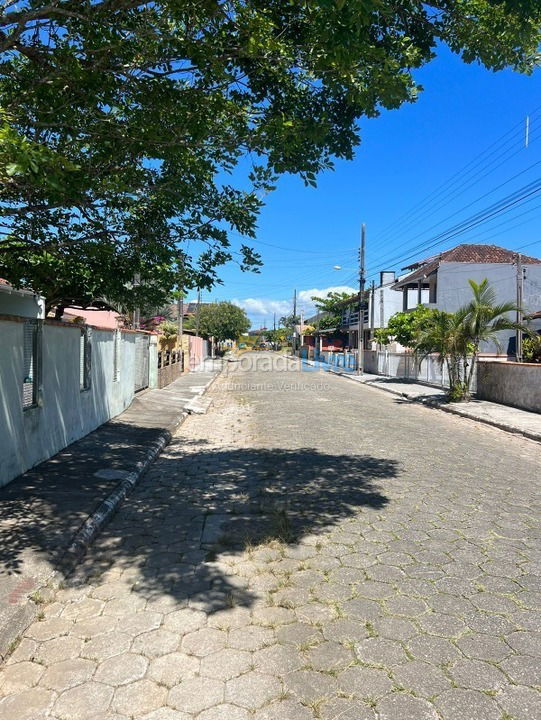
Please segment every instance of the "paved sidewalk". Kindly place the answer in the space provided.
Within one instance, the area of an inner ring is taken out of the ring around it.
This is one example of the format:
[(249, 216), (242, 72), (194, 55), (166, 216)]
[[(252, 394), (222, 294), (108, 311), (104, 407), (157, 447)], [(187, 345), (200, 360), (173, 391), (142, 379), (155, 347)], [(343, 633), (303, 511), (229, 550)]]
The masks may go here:
[(134, 483), (149, 461), (168, 441), (187, 413), (205, 411), (205, 403), (198, 398), (221, 370), (221, 361), (207, 360), (195, 371), (181, 377), (162, 390), (149, 390), (137, 395), (129, 408), (120, 415), (24, 474), (0, 490), (0, 503), (2, 510), (0, 517), (0, 660), (21, 632), (32, 620), (39, 610), (38, 606), (50, 593), (46, 587), (60, 581), (66, 550), (83, 525), (126, 478)]
[(506, 431), (524, 435), (530, 439), (541, 441), (541, 414), (483, 400), (474, 399), (467, 403), (449, 403), (446, 399), (444, 390), (401, 378), (393, 378), (367, 373), (360, 377), (349, 373), (345, 373), (329, 368), (329, 372), (345, 377), (352, 381), (360, 383), (401, 396), (408, 400), (435, 406), (444, 411), (494, 426)]

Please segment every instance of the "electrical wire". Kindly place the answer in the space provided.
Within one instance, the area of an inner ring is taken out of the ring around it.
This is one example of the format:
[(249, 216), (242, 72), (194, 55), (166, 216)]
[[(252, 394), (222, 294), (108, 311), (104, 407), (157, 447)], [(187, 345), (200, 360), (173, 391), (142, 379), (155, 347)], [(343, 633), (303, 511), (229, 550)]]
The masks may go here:
[[(411, 259), (422, 250), (425, 252), (463, 234), (468, 230), (489, 221), (493, 217), (509, 212), (518, 203), (528, 202), (528, 198), (532, 197), (541, 191), (541, 177), (508, 195), (484, 209), (446, 230), (430, 238), (421, 245), (413, 248), (409, 248), (407, 252), (414, 253), (408, 255), (400, 254), (388, 262), (393, 264)], [(369, 272), (373, 271), (375, 267), (369, 267)]]
[[(464, 166), (454, 173), (431, 193), (409, 210), (387, 226), (375, 237), (375, 241), (382, 240), (388, 236), (393, 234), (394, 229), (398, 224), (404, 230), (404, 220), (410, 218), (406, 226), (412, 223), (412, 216), (416, 215), (428, 205), (433, 205), (435, 200), (443, 194), (447, 192), (459, 182), (463, 185), (465, 180), (469, 174), (497, 153), (500, 153), (500, 159), (502, 149), (505, 149), (509, 142), (516, 143), (516, 137), (522, 134), (522, 130), (523, 120), (514, 125), (511, 129), (502, 135), (487, 148), (472, 159)], [(534, 118), (541, 109), (540, 105), (529, 114), (530, 118)], [(502, 145), (502, 141), (511, 134), (514, 136), (508, 140)], [(481, 167), (481, 171), (487, 168)]]

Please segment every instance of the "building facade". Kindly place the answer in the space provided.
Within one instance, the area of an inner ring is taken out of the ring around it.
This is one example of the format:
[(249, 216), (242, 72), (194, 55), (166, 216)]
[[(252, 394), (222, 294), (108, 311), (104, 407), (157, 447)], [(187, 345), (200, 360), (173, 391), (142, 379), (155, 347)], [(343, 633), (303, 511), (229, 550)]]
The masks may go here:
[[(447, 312), (454, 312), (472, 300), (472, 291), (469, 280), (479, 283), (486, 279), (494, 290), (497, 303), (517, 302), (517, 285), (522, 284), (522, 308), (526, 316), (541, 308), (541, 259), (523, 255), (519, 258), (516, 252), (495, 245), (469, 245), (463, 244), (408, 267), (410, 273), (401, 277), (393, 284), (393, 289), (401, 298), (401, 310), (406, 311), (413, 309), (419, 304)], [(500, 334), (501, 351), (494, 343), (483, 346), (485, 353), (514, 355), (515, 349), (515, 335), (512, 330)]]
[[(363, 322), (364, 326), (364, 346), (368, 347), (373, 336), (374, 330), (387, 327), (390, 317), (402, 309), (402, 298), (393, 288), (396, 282), (396, 276), (394, 271), (380, 271), (379, 276), (379, 281), (377, 285), (365, 291), (365, 305)], [(341, 327), (342, 331), (347, 333), (349, 347), (357, 347), (358, 342), (359, 320), (358, 295), (351, 306), (345, 308), (342, 315), (342, 322)]]

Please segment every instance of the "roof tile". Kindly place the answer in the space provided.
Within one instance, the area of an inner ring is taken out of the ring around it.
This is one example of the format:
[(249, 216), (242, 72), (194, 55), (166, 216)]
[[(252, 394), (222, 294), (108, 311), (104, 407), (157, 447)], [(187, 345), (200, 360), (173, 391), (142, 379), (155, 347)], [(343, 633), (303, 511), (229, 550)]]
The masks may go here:
[[(444, 262), (485, 263), (511, 263), (515, 260), (516, 251), (509, 250), (495, 245), (463, 244), (426, 259), (418, 269), (398, 281), (394, 287), (398, 287), (423, 278), (437, 270), (440, 264)], [(522, 255), (522, 264), (541, 264), (540, 259)]]

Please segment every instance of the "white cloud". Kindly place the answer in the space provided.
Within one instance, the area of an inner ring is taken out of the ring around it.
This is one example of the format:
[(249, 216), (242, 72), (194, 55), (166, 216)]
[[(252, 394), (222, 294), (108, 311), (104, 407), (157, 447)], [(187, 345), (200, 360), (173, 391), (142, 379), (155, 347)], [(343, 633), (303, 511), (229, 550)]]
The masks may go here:
[[(274, 312), (277, 319), (292, 312), (292, 299), (286, 299), (278, 300), (266, 298), (251, 298), (239, 299), (235, 298), (231, 302), (244, 309), (252, 321), (254, 325), (258, 325), (266, 320), (268, 325), (272, 320)], [(303, 311), (306, 318), (313, 315), (317, 312), (314, 303), (311, 299), (313, 297), (327, 297), (330, 292), (346, 292), (352, 294), (356, 292), (355, 288), (348, 286), (333, 286), (325, 288), (313, 288), (299, 291), (297, 295), (298, 308), (298, 312)]]
[(326, 298), (331, 292), (342, 292), (352, 294), (358, 291), (349, 286), (333, 286), (322, 289), (316, 288), (305, 290), (301, 290), (298, 294), (298, 301), (300, 304), (306, 315), (314, 315), (317, 311), (311, 298), (314, 297)]
[(271, 315), (275, 313), (280, 317), (289, 313), (291, 309), (291, 301), (279, 300), (274, 300), (262, 298), (247, 298), (245, 299), (233, 299), (232, 303), (242, 308), (250, 315), (262, 316)]

